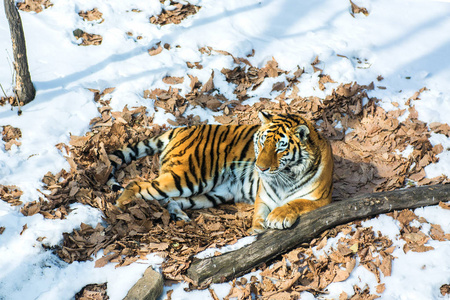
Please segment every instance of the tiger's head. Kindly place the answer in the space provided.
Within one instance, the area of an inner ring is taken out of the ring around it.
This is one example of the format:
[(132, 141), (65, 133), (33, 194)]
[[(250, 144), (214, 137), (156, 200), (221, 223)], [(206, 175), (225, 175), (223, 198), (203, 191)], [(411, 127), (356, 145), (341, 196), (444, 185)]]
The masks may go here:
[(321, 139), (317, 132), (311, 123), (300, 116), (295, 114), (290, 114), (272, 115), (266, 112), (259, 112), (259, 117), (263, 123), (254, 136), (254, 147), (256, 159), (255, 168), (261, 176), (267, 177), (276, 176), (281, 171), (288, 171), (297, 174), (301, 174), (311, 167), (320, 153), (319, 145), (316, 140)]

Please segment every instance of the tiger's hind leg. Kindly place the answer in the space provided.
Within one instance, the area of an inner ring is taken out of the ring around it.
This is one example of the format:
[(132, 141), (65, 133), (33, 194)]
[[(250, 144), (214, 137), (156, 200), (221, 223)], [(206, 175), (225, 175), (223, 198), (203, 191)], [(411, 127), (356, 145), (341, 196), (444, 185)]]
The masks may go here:
[(169, 172), (160, 175), (159, 177), (154, 180), (147, 182), (132, 182), (127, 185), (122, 193), (116, 201), (116, 206), (123, 210), (127, 204), (131, 202), (135, 197), (147, 200), (156, 200), (161, 201), (168, 198), (179, 197), (188, 197), (198, 192), (199, 187), (189, 182), (190, 186), (186, 184), (186, 178), (183, 178), (177, 175), (173, 172)]
[(198, 185), (193, 185), (192, 181), (186, 184), (185, 179), (172, 172), (168, 172), (161, 175), (153, 181), (147, 182), (130, 182), (116, 201), (116, 206), (123, 210), (127, 204), (131, 202), (135, 197), (147, 200), (158, 200), (160, 204), (166, 207), (171, 215), (176, 220), (180, 220), (191, 221), (183, 209), (194, 209), (209, 208), (222, 203), (232, 200), (234, 196), (228, 189), (223, 186), (219, 186), (212, 190), (206, 192), (204, 186), (201, 191), (204, 194), (194, 195), (200, 192), (200, 188)]
[(207, 193), (205, 194), (188, 197), (176, 197), (172, 199), (168, 199), (168, 201), (164, 203), (173, 219), (178, 220), (191, 221), (187, 215), (182, 209), (197, 209), (208, 208), (213, 207), (219, 204), (224, 203), (234, 198), (232, 194), (226, 195), (220, 195), (212, 193)]

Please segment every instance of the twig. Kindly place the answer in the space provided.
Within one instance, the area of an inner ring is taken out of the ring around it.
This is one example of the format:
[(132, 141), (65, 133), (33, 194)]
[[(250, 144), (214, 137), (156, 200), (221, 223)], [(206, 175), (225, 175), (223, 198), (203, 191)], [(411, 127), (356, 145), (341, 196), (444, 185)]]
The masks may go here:
[(1, 84), (0, 82), (0, 87), (3, 92), (3, 93), (5, 97), (6, 99), (7, 97), (7, 96), (4, 90), (2, 85)]
[(209, 291), (211, 295), (214, 300), (220, 300), (214, 290), (210, 288)]
[(17, 91), (18, 90), (14, 89), (14, 93), (16, 97), (16, 99), (18, 110), (17, 114), (20, 116), (22, 113), (21, 107), (20, 105), (20, 101), (18, 96)]

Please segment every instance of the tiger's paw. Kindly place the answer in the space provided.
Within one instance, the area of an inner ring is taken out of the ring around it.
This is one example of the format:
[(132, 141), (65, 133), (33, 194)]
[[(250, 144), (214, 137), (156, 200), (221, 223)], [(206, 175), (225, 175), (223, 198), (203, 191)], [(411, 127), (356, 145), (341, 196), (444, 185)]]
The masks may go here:
[(260, 226), (258, 227), (253, 227), (247, 231), (250, 235), (256, 235), (265, 231), (266, 231), (266, 228), (264, 226)]
[(122, 193), (116, 201), (116, 207), (123, 211), (125, 208), (127, 204), (131, 203), (134, 198), (136, 195), (135, 190), (134, 192), (133, 187), (137, 184), (133, 182), (129, 184), (128, 184), (126, 188), (124, 189)]
[(268, 215), (265, 221), (266, 228), (281, 229), (290, 228), (296, 221), (297, 220), (299, 216), (295, 213), (290, 210), (283, 207), (277, 207)]
[(252, 235), (255, 235), (263, 232), (266, 230), (265, 223), (263, 219), (258, 219), (260, 220), (253, 220), (252, 224), (252, 228), (248, 230), (248, 233)]
[(167, 207), (166, 207), (170, 215), (173, 220), (178, 221), (182, 220), (186, 222), (190, 222), (191, 220), (187, 214), (181, 209), (178, 202), (172, 199), (168, 199), (167, 203)]
[(191, 220), (187, 214), (185, 212), (181, 211), (182, 212), (174, 213), (170, 213), (171, 219), (175, 221), (181, 221), (190, 222)]
[(121, 195), (116, 201), (116, 207), (123, 211), (125, 210), (127, 204), (129, 204), (132, 200), (131, 198), (125, 197), (124, 197)]

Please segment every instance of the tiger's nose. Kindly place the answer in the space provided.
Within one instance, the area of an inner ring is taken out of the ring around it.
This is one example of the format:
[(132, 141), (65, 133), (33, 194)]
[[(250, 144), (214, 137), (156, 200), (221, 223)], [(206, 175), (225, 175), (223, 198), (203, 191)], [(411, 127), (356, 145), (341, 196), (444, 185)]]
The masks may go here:
[(264, 172), (270, 169), (267, 167), (268, 168), (257, 166), (260, 171)]

